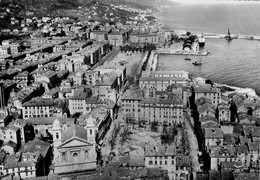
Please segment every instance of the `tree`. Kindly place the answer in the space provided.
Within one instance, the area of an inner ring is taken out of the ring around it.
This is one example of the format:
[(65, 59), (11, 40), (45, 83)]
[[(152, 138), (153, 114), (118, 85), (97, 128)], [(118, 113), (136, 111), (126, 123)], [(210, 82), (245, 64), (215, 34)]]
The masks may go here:
[(121, 136), (120, 143), (122, 147), (123, 145), (126, 141), (130, 140), (130, 130), (129, 132), (128, 128), (124, 128), (120, 136)]
[(167, 125), (165, 122), (163, 125), (163, 129), (161, 135), (161, 140), (162, 144), (168, 144), (169, 140), (169, 133), (167, 129)]
[(173, 143), (176, 135), (177, 135), (178, 131), (177, 130), (177, 126), (175, 124), (171, 127), (169, 128), (166, 123), (164, 123), (163, 128), (162, 135), (161, 133), (161, 138), (162, 144), (169, 144), (169, 145)]
[(112, 135), (110, 139), (108, 142), (108, 143), (110, 147), (111, 152), (114, 148), (116, 144), (116, 137), (115, 139)]
[(120, 131), (120, 126), (119, 125), (115, 125), (112, 131), (111, 136), (108, 142), (109, 145), (111, 150), (111, 152), (114, 148), (115, 147), (118, 134)]
[(151, 131), (156, 132), (158, 132), (158, 122), (157, 121), (153, 121), (151, 124)]
[(131, 124), (133, 130), (136, 123), (136, 120), (134, 118), (130, 117), (129, 117), (127, 118), (126, 119), (126, 123), (128, 128)]

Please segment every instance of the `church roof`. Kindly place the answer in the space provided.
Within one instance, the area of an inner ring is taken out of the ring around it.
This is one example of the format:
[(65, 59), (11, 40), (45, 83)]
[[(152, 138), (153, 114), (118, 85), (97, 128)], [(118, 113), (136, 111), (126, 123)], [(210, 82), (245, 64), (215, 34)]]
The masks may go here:
[(71, 126), (64, 132), (62, 142), (64, 142), (69, 139), (73, 137), (78, 137), (82, 139), (87, 140), (87, 130), (82, 127), (81, 127), (78, 125), (74, 124)]

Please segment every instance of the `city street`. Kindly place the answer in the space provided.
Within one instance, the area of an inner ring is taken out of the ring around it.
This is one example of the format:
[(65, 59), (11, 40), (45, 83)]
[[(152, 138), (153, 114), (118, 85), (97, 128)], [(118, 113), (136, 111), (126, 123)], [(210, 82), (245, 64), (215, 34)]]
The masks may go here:
[(198, 144), (196, 136), (195, 136), (191, 121), (192, 120), (190, 115), (190, 111), (188, 110), (186, 110), (186, 112), (184, 114), (185, 119), (187, 120), (186, 127), (185, 129), (188, 137), (190, 149), (190, 155), (192, 163), (192, 167), (193, 179), (196, 179), (196, 171), (198, 171), (200, 170), (200, 166), (198, 160), (198, 155), (199, 153), (198, 148)]

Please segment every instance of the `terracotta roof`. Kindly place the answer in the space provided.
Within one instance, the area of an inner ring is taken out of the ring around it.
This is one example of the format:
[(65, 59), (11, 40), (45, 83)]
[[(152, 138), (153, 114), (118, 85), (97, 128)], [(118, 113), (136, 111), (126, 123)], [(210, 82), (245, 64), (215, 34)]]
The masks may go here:
[(255, 180), (259, 179), (259, 176), (255, 173), (244, 173), (240, 172), (236, 174), (234, 172), (234, 180)]
[(142, 90), (138, 88), (132, 88), (128, 90), (122, 95), (121, 100), (142, 100)]
[(210, 99), (203, 97), (199, 98), (195, 101), (195, 102), (197, 106), (197, 107), (202, 106), (206, 104), (208, 104), (210, 106), (211, 105), (213, 107), (212, 101)]
[(244, 145), (240, 145), (242, 146), (236, 146), (236, 150), (238, 154), (248, 154), (248, 147)]
[(194, 92), (197, 93), (220, 93), (220, 90), (216, 88), (209, 87), (203, 86), (197, 86), (195, 87), (194, 88)]
[(226, 146), (220, 146), (208, 147), (210, 152), (210, 157), (224, 157), (229, 158), (227, 157), (231, 158), (233, 157), (233, 158), (237, 157), (236, 152), (236, 150), (234, 146), (233, 145), (230, 145)]
[(205, 115), (207, 116), (200, 117), (200, 120), (202, 124), (206, 123), (210, 121), (211, 122), (216, 122), (214, 123), (218, 124), (218, 120), (214, 117), (209, 115)]
[(248, 143), (249, 151), (260, 151), (260, 144), (255, 142), (250, 142)]
[(252, 137), (260, 137), (260, 127), (252, 126), (243, 126), (243, 129), (245, 136), (249, 136), (252, 135)]
[(27, 102), (22, 105), (24, 107), (31, 107), (46, 106), (52, 106), (54, 105), (54, 101), (53, 100), (49, 100), (41, 98), (34, 98), (36, 99), (32, 99), (32, 100)]
[(44, 141), (37, 139), (32, 140), (34, 141), (30, 141), (23, 145), (19, 151), (19, 152), (24, 153), (29, 152), (31, 153), (40, 152), (40, 154), (44, 157), (45, 157), (47, 153), (51, 146), (50, 144)]
[(175, 154), (176, 146), (174, 145), (169, 145), (171, 146), (168, 145), (160, 146), (146, 145), (145, 148), (145, 156), (174, 156)]
[(174, 96), (167, 99), (157, 98), (146, 97), (142, 99), (142, 104), (162, 104), (175, 105), (181, 107), (183, 107), (183, 103), (181, 99), (177, 96)]
[(51, 117), (47, 118), (43, 117), (38, 117), (40, 118), (31, 118), (27, 120), (28, 122), (29, 123), (33, 125), (52, 125), (54, 121), (55, 120), (57, 119), (61, 121), (63, 124), (68, 123), (70, 124), (74, 122), (75, 118), (63, 118)]
[(187, 79), (182, 77), (142, 77), (138, 80), (141, 81), (152, 81), (156, 83), (156, 81), (161, 81), (159, 82), (164, 81), (187, 81)]
[(205, 138), (223, 138), (223, 134), (221, 128), (205, 128)]

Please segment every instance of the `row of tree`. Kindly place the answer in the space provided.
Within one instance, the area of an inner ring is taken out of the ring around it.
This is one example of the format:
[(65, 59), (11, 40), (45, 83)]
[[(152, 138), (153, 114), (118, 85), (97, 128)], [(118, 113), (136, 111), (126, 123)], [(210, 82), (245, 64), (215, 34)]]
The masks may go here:
[(156, 50), (156, 45), (154, 44), (147, 44), (143, 46), (137, 45), (132, 45), (120, 46), (120, 51), (124, 52), (128, 52), (129, 51), (134, 53), (135, 52), (144, 52), (154, 50)]
[(114, 125), (114, 127), (112, 131), (111, 136), (108, 142), (109, 145), (111, 150), (112, 151), (115, 147), (118, 135), (120, 131), (120, 126), (118, 125)]

